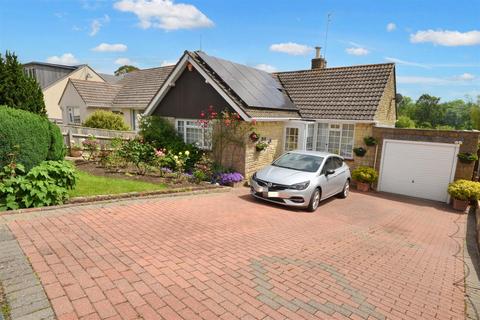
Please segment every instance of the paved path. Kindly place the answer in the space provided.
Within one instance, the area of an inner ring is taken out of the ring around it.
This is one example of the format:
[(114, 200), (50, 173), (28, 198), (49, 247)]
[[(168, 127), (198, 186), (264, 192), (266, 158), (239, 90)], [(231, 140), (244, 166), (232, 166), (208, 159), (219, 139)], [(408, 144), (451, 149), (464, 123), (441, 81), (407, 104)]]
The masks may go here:
[(7, 217), (8, 225), (40, 278), (58, 319), (333, 319), (464, 319), (463, 261), (458, 258), (466, 216), (452, 212), (442, 204), (391, 197), (354, 193), (346, 200), (335, 199), (323, 203), (315, 214), (297, 211), (252, 201), (244, 189), (229, 193), (188, 197), (128, 201)]

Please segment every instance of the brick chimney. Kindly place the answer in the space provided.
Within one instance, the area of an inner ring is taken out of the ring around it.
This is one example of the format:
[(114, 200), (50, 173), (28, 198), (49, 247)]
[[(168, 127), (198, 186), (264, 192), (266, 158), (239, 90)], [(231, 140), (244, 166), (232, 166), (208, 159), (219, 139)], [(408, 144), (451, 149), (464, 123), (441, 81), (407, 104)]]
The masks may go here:
[(311, 69), (322, 69), (326, 68), (326, 61), (325, 59), (321, 57), (320, 53), (321, 47), (317, 47), (319, 46), (315, 47), (316, 52), (315, 59), (314, 57), (311, 61)]

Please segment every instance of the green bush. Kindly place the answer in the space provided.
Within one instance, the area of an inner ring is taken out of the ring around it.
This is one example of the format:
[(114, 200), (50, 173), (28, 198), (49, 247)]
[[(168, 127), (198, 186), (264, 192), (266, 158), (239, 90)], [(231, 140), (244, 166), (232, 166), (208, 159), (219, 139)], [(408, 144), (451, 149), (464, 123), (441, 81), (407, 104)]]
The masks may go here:
[(68, 190), (73, 189), (76, 183), (77, 177), (76, 169), (71, 162), (65, 161), (45, 161), (33, 168), (27, 174), (23, 165), (12, 163), (4, 167), (0, 174), (0, 211), (5, 210), (13, 210), (21, 208), (38, 207), (61, 204), (68, 199)]
[[(27, 171), (47, 159), (49, 155), (51, 140), (49, 122), (46, 118), (40, 116), (26, 111), (11, 108), (4, 106), (0, 106), (0, 169), (10, 162), (12, 152), (16, 154), (16, 161), (24, 165)], [(54, 153), (52, 149), (51, 155)]]
[(454, 198), (460, 200), (480, 200), (480, 183), (472, 181), (464, 180), (461, 179), (449, 184), (448, 189), (448, 193)]
[(119, 157), (123, 159), (126, 163), (130, 163), (136, 167), (137, 173), (142, 175), (146, 173), (149, 167), (153, 162), (155, 158), (155, 150), (153, 146), (145, 142), (138, 139), (134, 139), (132, 140), (128, 140), (122, 143), (122, 146), (116, 151)]
[(470, 163), (478, 160), (478, 156), (475, 154), (474, 154), (467, 152), (462, 152), (464, 153), (459, 153), (457, 156), (461, 162), (468, 163)]
[(121, 115), (108, 111), (99, 110), (94, 112), (88, 117), (84, 123), (84, 126), (87, 127), (113, 130), (126, 131), (130, 130), (129, 126), (125, 123), (124, 119)]
[(55, 123), (49, 122), (50, 144), (49, 150), (47, 156), (47, 160), (53, 160), (55, 161), (64, 159), (66, 152), (65, 144), (64, 143), (64, 139), (60, 129)]
[(190, 144), (186, 144), (178, 134), (174, 126), (167, 119), (156, 116), (143, 117), (140, 126), (140, 134), (146, 142), (158, 149), (165, 149), (169, 152), (177, 154), (181, 152), (189, 151), (189, 158), (186, 163), (186, 169), (191, 169), (202, 156), (202, 152), (194, 145)]
[(378, 174), (377, 172), (374, 168), (361, 166), (353, 170), (351, 175), (353, 179), (359, 182), (368, 183), (372, 183), (378, 180)]
[(400, 116), (397, 120), (395, 124), (395, 127), (400, 128), (415, 128), (415, 123), (412, 119), (407, 116)]

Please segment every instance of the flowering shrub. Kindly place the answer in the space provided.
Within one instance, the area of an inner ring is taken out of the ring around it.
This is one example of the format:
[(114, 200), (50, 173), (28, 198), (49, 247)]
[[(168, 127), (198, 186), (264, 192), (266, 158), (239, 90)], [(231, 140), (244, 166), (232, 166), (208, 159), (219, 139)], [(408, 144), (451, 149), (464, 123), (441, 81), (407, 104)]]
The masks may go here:
[(234, 183), (241, 182), (244, 178), (240, 173), (236, 172), (233, 172), (229, 173), (221, 173), (218, 180), (221, 185), (230, 185)]
[(132, 139), (124, 142), (118, 151), (118, 155), (122, 158), (128, 163), (133, 164), (136, 168), (138, 174), (143, 175), (146, 173), (149, 167), (153, 162), (155, 154), (155, 149), (149, 144), (140, 139)]
[(88, 161), (94, 159), (96, 156), (100, 148), (100, 144), (98, 140), (93, 136), (89, 136), (86, 140), (82, 141), (83, 150), (88, 152), (83, 154), (84, 159)]
[(210, 128), (212, 132), (213, 157), (216, 163), (220, 163), (225, 162), (224, 153), (231, 155), (230, 164), (232, 164), (237, 151), (241, 151), (246, 141), (249, 132), (253, 131), (254, 122), (249, 124), (242, 120), (241, 116), (237, 113), (226, 110), (219, 112), (215, 111), (214, 106), (209, 106), (207, 110), (200, 113), (200, 118), (199, 123), (204, 128)]
[(480, 199), (480, 183), (472, 181), (464, 180), (460, 179), (453, 182), (449, 184), (448, 189), (448, 193), (454, 198), (458, 200), (476, 200)]

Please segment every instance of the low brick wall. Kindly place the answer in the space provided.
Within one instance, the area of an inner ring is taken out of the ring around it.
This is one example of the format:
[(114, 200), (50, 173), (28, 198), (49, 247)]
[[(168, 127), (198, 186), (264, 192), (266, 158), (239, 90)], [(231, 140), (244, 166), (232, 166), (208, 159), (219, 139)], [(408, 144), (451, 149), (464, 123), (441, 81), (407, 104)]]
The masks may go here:
[[(375, 168), (380, 171), (380, 166), (383, 144), (384, 139), (431, 142), (444, 143), (452, 143), (461, 142), (460, 148), (460, 152), (477, 153), (480, 132), (474, 131), (457, 131), (451, 130), (447, 131), (441, 130), (417, 129), (404, 129), (396, 128), (374, 127), (372, 136), (376, 138), (378, 142), (378, 146)], [(455, 179), (471, 179), (473, 175), (474, 163), (464, 163), (457, 160)]]

